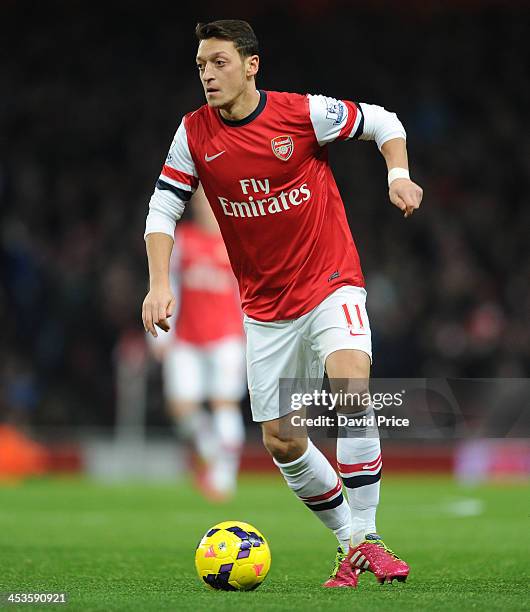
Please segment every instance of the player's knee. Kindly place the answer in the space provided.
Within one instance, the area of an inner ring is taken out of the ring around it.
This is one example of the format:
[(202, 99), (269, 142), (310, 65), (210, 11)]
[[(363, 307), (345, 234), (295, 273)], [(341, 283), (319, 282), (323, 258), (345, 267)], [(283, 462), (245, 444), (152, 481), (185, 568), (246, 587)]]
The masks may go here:
[(286, 463), (294, 461), (302, 455), (307, 447), (307, 441), (303, 439), (290, 439), (281, 437), (278, 432), (273, 432), (263, 429), (263, 441), (266, 448), (271, 455), (280, 463)]

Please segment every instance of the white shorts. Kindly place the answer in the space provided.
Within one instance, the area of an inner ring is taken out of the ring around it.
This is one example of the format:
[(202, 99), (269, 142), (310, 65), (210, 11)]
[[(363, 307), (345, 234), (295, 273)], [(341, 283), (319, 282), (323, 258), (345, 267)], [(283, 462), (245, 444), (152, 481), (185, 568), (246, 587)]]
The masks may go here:
[(233, 401), (240, 401), (246, 392), (245, 361), (245, 352), (244, 339), (237, 337), (230, 337), (202, 346), (179, 341), (169, 348), (163, 363), (164, 393), (168, 400), (201, 402), (210, 399)]
[(253, 420), (257, 422), (269, 421), (285, 415), (279, 405), (279, 378), (323, 378), (326, 359), (333, 352), (343, 349), (353, 349), (365, 352), (372, 359), (371, 334), (366, 307), (366, 292), (363, 287), (343, 286), (331, 294), (312, 310), (297, 319), (285, 321), (261, 322), (244, 316), (244, 325), (247, 336), (247, 374)]

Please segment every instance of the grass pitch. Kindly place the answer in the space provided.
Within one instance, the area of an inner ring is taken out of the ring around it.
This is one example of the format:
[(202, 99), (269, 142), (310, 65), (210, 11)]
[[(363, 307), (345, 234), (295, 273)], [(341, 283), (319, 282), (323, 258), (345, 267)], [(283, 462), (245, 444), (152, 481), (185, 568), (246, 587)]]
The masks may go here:
[[(61, 609), (88, 611), (214, 610), (283, 611), (307, 609), (313, 611), (376, 610), (529, 610), (529, 588), (530, 513), (528, 489), (522, 486), (483, 486), (463, 489), (447, 478), (404, 478), (384, 477), (378, 526), (387, 543), (413, 567), (407, 583), (379, 586), (371, 573), (362, 575), (358, 590), (344, 589), (325, 590), (320, 585), (331, 569), (336, 542), (288, 490), (279, 476), (244, 476), (236, 499), (224, 506), (212, 506), (203, 501), (187, 483), (171, 485), (103, 485), (84, 480), (40, 480), (17, 485), (0, 486), (0, 592), (68, 592), (70, 602)], [(253, 523), (267, 536), (272, 552), (272, 569), (264, 584), (255, 592), (229, 593), (208, 591), (197, 579), (193, 564), (195, 545), (210, 525), (232, 518)], [(49, 609), (56, 606), (7, 606), (11, 609)]]

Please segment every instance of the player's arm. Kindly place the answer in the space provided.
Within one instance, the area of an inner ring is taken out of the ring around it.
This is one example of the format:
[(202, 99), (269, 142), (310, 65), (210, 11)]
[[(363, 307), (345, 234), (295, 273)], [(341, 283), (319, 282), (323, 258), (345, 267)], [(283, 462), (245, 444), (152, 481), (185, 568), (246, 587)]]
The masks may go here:
[(158, 336), (155, 325), (167, 332), (170, 328), (167, 318), (173, 315), (175, 303), (175, 298), (169, 283), (169, 262), (173, 245), (173, 240), (167, 233), (157, 232), (146, 235), (146, 248), (149, 271), (149, 291), (143, 303), (142, 312), (142, 318), (145, 330), (155, 337)]
[(363, 115), (363, 130), (358, 139), (365, 140), (375, 140), (380, 151), (386, 161), (388, 172), (389, 198), (394, 205), (404, 212), (404, 216), (408, 217), (420, 206), (423, 195), (423, 189), (410, 179), (406, 142), (406, 134), (403, 126), (396, 115), (379, 106), (362, 103), (358, 107)]
[(389, 196), (392, 203), (403, 211), (406, 218), (420, 206), (423, 190), (409, 178), (405, 129), (396, 115), (379, 106), (363, 103), (357, 104), (320, 95), (308, 95), (311, 121), (318, 143), (322, 146), (336, 140), (348, 140), (355, 139), (375, 141), (387, 164), (388, 172)]
[[(169, 265), (170, 290), (175, 299), (172, 303), (173, 307), (171, 316), (176, 326), (180, 301), (180, 284), (179, 280), (180, 274), (180, 255), (182, 239), (178, 230), (175, 233), (175, 237)], [(155, 337), (148, 333), (148, 345), (152, 355), (158, 362), (162, 362), (165, 356), (172, 345), (174, 340), (174, 335), (167, 333)], [(149, 241), (157, 235), (152, 233), (149, 237)], [(153, 274), (149, 276), (153, 279)], [(168, 235), (161, 234), (163, 237)], [(162, 327), (159, 321), (159, 326)]]
[(157, 338), (156, 325), (165, 331), (171, 329), (167, 320), (175, 311), (175, 297), (171, 288), (169, 273), (176, 221), (180, 218), (188, 201), (198, 185), (198, 180), (187, 142), (184, 121), (177, 130), (164, 166), (149, 204), (149, 211), (146, 221), (145, 237), (149, 271), (149, 291), (142, 305), (142, 319), (145, 330)]

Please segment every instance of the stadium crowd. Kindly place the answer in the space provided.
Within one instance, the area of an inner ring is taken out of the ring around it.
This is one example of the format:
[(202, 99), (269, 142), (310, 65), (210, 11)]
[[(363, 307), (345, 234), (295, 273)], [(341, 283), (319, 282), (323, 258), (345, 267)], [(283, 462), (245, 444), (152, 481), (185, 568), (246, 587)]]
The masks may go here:
[[(259, 86), (265, 89), (318, 93), (380, 104), (398, 113), (407, 129), (412, 177), (425, 189), (423, 208), (406, 222), (387, 200), (385, 164), (372, 143), (335, 144), (330, 155), (365, 272), (374, 345), (374, 376), (510, 377), (527, 375), (530, 367), (530, 259), (528, 255), (530, 151), (528, 142), (530, 89), (524, 62), (526, 10), (471, 3), (466, 9), (419, 9), (417, 2), (388, 12), (380, 3), (360, 11), (344, 2), (282, 5), (274, 2), (226, 14), (250, 20), (262, 46)], [(103, 12), (75, 1), (31, 6), (11, 1), (0, 7), (0, 34), (9, 53), (1, 62), (0, 131), (0, 419), (15, 414), (36, 424), (105, 425), (114, 421), (114, 349), (120, 337), (132, 330), (143, 334), (140, 315), (147, 279), (143, 232), (147, 203), (180, 116), (204, 102), (195, 67), (194, 22), (224, 17), (204, 4), (199, 15), (181, 4), (145, 13), (145, 7), (109, 2)]]

